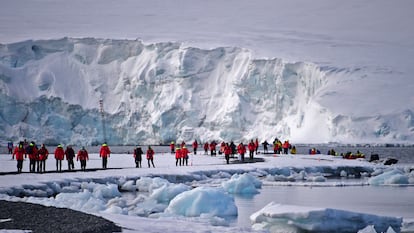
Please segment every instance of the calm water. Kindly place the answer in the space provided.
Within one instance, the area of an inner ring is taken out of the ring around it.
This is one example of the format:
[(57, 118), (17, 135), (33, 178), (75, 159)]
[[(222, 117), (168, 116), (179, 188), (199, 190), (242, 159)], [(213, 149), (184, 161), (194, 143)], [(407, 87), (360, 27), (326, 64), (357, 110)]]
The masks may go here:
[[(250, 215), (259, 210), (271, 202), (289, 205), (310, 206), (325, 208), (332, 208), (379, 215), (409, 218), (414, 219), (414, 186), (396, 187), (398, 186), (353, 186), (331, 187), (276, 186), (263, 186), (259, 194), (250, 197), (242, 196), (235, 196), (235, 201), (238, 208), (239, 214), (234, 224), (240, 226), (251, 227)], [(342, 146), (333, 148), (339, 153), (345, 153), (349, 151), (354, 153), (358, 150), (365, 154), (368, 160), (371, 154), (379, 154), (380, 158), (394, 157), (399, 160), (398, 164), (407, 164), (414, 165), (414, 147), (348, 147)], [(306, 154), (310, 146), (297, 146), (298, 153)], [(333, 147), (323, 146), (314, 146), (322, 152), (320, 153), (325, 153)], [(347, 182), (347, 179), (341, 179), (341, 182)], [(351, 179), (350, 182), (356, 181)]]
[(246, 197), (236, 196), (235, 201), (238, 208), (238, 217), (234, 224), (240, 226), (246, 227), (251, 226), (250, 215), (266, 206), (268, 203), (273, 202), (287, 205), (310, 206), (324, 208), (333, 208), (357, 212), (374, 214), (384, 216), (388, 216), (408, 218), (414, 219), (414, 186), (402, 187), (386, 186), (382, 187), (368, 186), (321, 187), (282, 186), (263, 186), (260, 193), (252, 197)]

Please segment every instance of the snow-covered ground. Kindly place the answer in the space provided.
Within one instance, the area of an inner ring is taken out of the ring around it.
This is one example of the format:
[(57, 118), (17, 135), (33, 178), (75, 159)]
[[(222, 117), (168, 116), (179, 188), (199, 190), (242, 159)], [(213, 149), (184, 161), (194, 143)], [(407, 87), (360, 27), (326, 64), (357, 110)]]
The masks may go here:
[[(236, 231), (249, 232), (254, 230), (276, 232), (308, 230), (316, 232), (329, 232), (334, 229), (350, 229), (354, 232), (373, 225), (378, 232), (386, 231), (390, 225), (396, 232), (412, 230), (412, 219), (403, 219), (397, 216), (383, 216), (322, 207), (311, 207), (296, 205), (286, 205), (282, 203), (270, 203), (261, 210), (251, 214), (252, 228), (229, 225), (228, 219), (238, 215), (238, 209), (232, 195), (256, 195), (263, 185), (313, 185), (322, 187), (335, 185), (342, 186), (348, 183), (328, 181), (333, 177), (371, 177), (365, 181), (361, 180), (361, 185), (394, 185), (408, 187), (414, 184), (414, 173), (411, 166), (388, 166), (378, 165), (362, 160), (345, 160), (341, 158), (324, 155), (295, 155), (261, 156), (265, 162), (226, 165), (223, 158), (204, 155), (190, 155), (189, 166), (175, 167), (175, 157), (168, 153), (157, 153), (155, 157), (155, 168), (148, 168), (144, 158), (143, 168), (136, 168), (131, 154), (113, 154), (109, 160), (109, 168), (119, 168), (98, 171), (34, 174), (26, 173), (0, 176), (0, 197), (5, 200), (33, 202), (49, 206), (65, 207), (102, 216), (109, 219), (122, 226), (125, 232), (158, 232), (162, 231), (175, 232), (232, 232)], [(15, 171), (16, 161), (10, 159), (9, 155), (1, 155), (1, 171)], [(92, 154), (86, 168), (101, 168), (101, 162), (97, 154)], [(55, 170), (55, 159), (51, 156), (47, 163), (47, 171)], [(28, 161), (24, 161), (24, 171), (28, 170)], [(320, 219), (324, 219), (334, 224), (327, 224)], [(348, 185), (355, 185), (354, 181)]]

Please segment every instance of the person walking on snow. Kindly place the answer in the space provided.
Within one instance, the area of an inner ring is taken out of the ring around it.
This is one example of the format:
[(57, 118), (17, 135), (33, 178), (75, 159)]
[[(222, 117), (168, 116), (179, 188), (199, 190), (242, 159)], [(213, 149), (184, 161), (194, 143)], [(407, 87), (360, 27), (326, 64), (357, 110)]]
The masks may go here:
[(172, 154), (176, 153), (175, 152), (174, 149), (175, 149), (175, 145), (173, 140), (170, 144), (171, 155)]
[(8, 142), (8, 152), (9, 154), (13, 154), (13, 149), (14, 147), (13, 142), (9, 141), (11, 142)]
[(42, 144), (42, 145), (38, 152), (39, 155), (39, 159), (38, 172), (45, 172), (46, 162), (46, 161), (48, 157), (49, 153), (45, 145), (46, 144)]
[(175, 150), (176, 166), (182, 166), (182, 157), (181, 148), (177, 147)]
[(241, 162), (244, 162), (244, 156), (246, 152), (246, 148), (242, 142), (237, 146), (237, 150), (241, 157)]
[(153, 161), (155, 152), (154, 151), (151, 147), (152, 146), (148, 146), (148, 149), (146, 153), (146, 157), (148, 162), (148, 166), (149, 168), (151, 167), (150, 164), (150, 162), (155, 169), (154, 161), (153, 163)]
[(283, 150), (283, 154), (288, 154), (289, 148), (291, 147), (289, 143), (289, 141), (284, 141), (283, 145), (282, 146)]
[[(31, 172), (35, 172), (36, 170), (36, 163), (38, 167), (39, 165), (38, 151), (37, 147), (33, 141), (26, 147), (25, 152), (29, 157), (29, 171)], [(38, 170), (39, 172), (39, 167)], [(22, 144), (23, 146), (23, 143)]]
[(197, 153), (198, 144), (197, 140), (194, 140), (193, 144), (192, 142), (193, 152), (195, 156)]
[(75, 157), (75, 153), (71, 145), (68, 145), (65, 151), (66, 159), (68, 163), (68, 170), (73, 170), (74, 168), (74, 161), (73, 161)]
[(86, 164), (88, 159), (89, 161), (89, 158), (87, 150), (86, 151), (85, 147), (82, 147), (82, 149), (78, 151), (77, 157), (77, 161), (80, 161), (81, 166), (81, 170), (84, 171), (86, 171)]
[[(17, 169), (18, 173), (20, 173), (22, 172), (23, 162), (25, 154), (25, 151), (22, 143), (19, 144), (19, 145), (15, 147), (14, 152), (12, 154), (12, 158), (13, 160), (15, 156), (16, 157), (17, 165)], [(26, 156), (27, 158), (27, 155)]]
[(256, 156), (258, 154), (259, 142), (258, 138), (256, 138), (255, 143), (255, 148)]
[(102, 157), (102, 165), (103, 169), (106, 169), (107, 167), (107, 160), (109, 156), (110, 158), (110, 154), (111, 152), (109, 146), (108, 146), (105, 141), (105, 143), (101, 146), (100, 153), (100, 157)]
[(253, 141), (252, 139), (248, 145), (249, 155), (249, 159), (252, 160), (253, 160), (254, 156), (254, 154), (256, 147), (254, 142)]
[(186, 146), (183, 146), (181, 149), (181, 151), (182, 163), (184, 167), (184, 162), (187, 167), (188, 165), (189, 153), (190, 153), (188, 149), (187, 150)]
[(227, 142), (224, 148), (224, 152), (223, 150), (225, 156), (226, 162), (228, 165), (229, 163), (230, 155), (232, 152), (232, 150), (228, 143)]
[(63, 148), (61, 144), (59, 144), (55, 150), (54, 153), (56, 161), (56, 171), (62, 171), (62, 161), (64, 158), (65, 153)]
[(205, 142), (204, 147), (204, 151), (206, 156), (208, 154), (209, 144), (208, 142)]
[(135, 150), (134, 151), (134, 156), (135, 160), (136, 168), (140, 168), (142, 167), (141, 163), (142, 159), (142, 156), (144, 152), (142, 150), (140, 146), (137, 146)]

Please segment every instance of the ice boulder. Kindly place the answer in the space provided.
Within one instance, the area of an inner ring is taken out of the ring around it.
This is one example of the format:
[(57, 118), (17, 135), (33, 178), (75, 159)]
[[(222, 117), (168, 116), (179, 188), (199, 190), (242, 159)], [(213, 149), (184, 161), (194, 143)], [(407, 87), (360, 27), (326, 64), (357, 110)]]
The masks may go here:
[(225, 193), (223, 189), (208, 187), (198, 187), (196, 188), (182, 193), (178, 195), (171, 201), (169, 205), (165, 211), (167, 213), (181, 215), (189, 217), (197, 217), (206, 214), (213, 216), (223, 217), (230, 216), (237, 216), (237, 208), (234, 199), (229, 195)]
[(268, 230), (271, 232), (314, 232), (323, 233), (327, 232), (346, 233), (356, 232), (370, 225), (374, 226), (377, 232), (386, 232), (390, 227), (397, 232), (400, 232), (402, 224), (402, 218), (381, 216), (374, 215), (335, 209), (287, 205), (276, 204), (272, 202), (249, 217), (254, 224), (253, 227), (256, 230)]
[(223, 182), (222, 181), (222, 185), (223, 189), (229, 193), (234, 194), (253, 194), (258, 193), (257, 189), (261, 188), (262, 182), (255, 177), (247, 173), (241, 174), (243, 175), (235, 174), (233, 175), (230, 180)]
[(150, 196), (150, 199), (156, 200), (159, 203), (167, 203), (169, 202), (180, 193), (190, 190), (190, 187), (186, 185), (182, 184), (174, 184), (168, 183), (170, 184), (166, 184), (159, 188), (154, 190)]
[(371, 185), (382, 185), (399, 184), (404, 185), (409, 184), (409, 177), (401, 170), (397, 168), (393, 168), (395, 169), (388, 170), (379, 175), (372, 177), (367, 181)]

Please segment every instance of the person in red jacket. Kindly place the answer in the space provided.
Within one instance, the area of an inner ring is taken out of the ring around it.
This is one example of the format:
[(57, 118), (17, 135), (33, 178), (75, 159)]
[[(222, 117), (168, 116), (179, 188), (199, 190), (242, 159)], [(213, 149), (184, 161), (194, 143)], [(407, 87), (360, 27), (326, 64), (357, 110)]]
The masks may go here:
[(176, 153), (175, 152), (174, 149), (175, 151), (175, 144), (173, 140), (170, 144), (171, 155), (172, 154)]
[(87, 150), (86, 151), (85, 147), (82, 147), (82, 149), (78, 151), (77, 157), (77, 161), (80, 161), (81, 166), (81, 170), (85, 171), (86, 169), (86, 164), (88, 159), (89, 161), (89, 158)]
[[(39, 167), (38, 151), (37, 147), (33, 141), (26, 147), (26, 149), (25, 150), (27, 155), (29, 156), (29, 171), (31, 172), (35, 172), (36, 170), (36, 163), (38, 167)], [(39, 168), (38, 169), (39, 172)]]
[(105, 141), (105, 143), (101, 146), (100, 153), (100, 157), (102, 157), (102, 165), (103, 169), (106, 169), (107, 167), (107, 160), (109, 156), (110, 158), (110, 154), (111, 152), (109, 146), (108, 146)]
[(208, 142), (205, 142), (204, 147), (204, 151), (206, 156), (208, 154), (209, 144)]
[(241, 157), (241, 162), (244, 162), (244, 156), (246, 152), (246, 148), (242, 142), (237, 146), (237, 150)]
[(181, 148), (177, 147), (175, 150), (176, 166), (182, 166), (182, 157)]
[(211, 156), (216, 155), (216, 142), (214, 141), (213, 140), (210, 144), (210, 150)]
[(146, 157), (148, 162), (148, 166), (149, 168), (151, 167), (150, 164), (151, 162), (154, 168), (155, 168), (154, 162), (153, 161), (155, 152), (154, 151), (151, 147), (152, 146), (148, 146), (148, 149), (146, 153)]
[(284, 141), (283, 146), (282, 144), (283, 152), (284, 154), (288, 154), (288, 153), (290, 146), (289, 141)]
[[(17, 169), (18, 173), (20, 173), (22, 172), (23, 162), (25, 154), (25, 150), (23, 146), (23, 143), (19, 143), (19, 145), (15, 147), (15, 148), (12, 154), (12, 158), (13, 160), (15, 156), (16, 157), (17, 165)], [(26, 156), (27, 158), (27, 155)]]
[(54, 152), (56, 163), (56, 171), (62, 171), (62, 161), (64, 158), (65, 152), (61, 144), (59, 144), (55, 150)]
[(39, 172), (45, 172), (46, 161), (48, 157), (49, 153), (45, 145), (43, 143), (41, 147), (38, 151), (39, 157), (38, 173)]
[(258, 154), (259, 142), (258, 138), (256, 138), (255, 143), (255, 148), (256, 156)]
[(187, 150), (186, 146), (183, 146), (181, 149), (181, 151), (182, 163), (184, 167), (184, 162), (186, 166), (188, 166), (188, 162), (189, 154), (190, 153), (188, 149)]
[(229, 163), (230, 155), (232, 152), (232, 150), (229, 144), (227, 143), (226, 143), (223, 150), (225, 156), (226, 162), (228, 165)]
[(256, 148), (255, 143), (253, 141), (252, 139), (248, 145), (249, 155), (249, 159), (252, 160), (253, 160), (254, 156), (254, 152)]
[(193, 151), (194, 155), (196, 155), (198, 146), (198, 144), (197, 140), (194, 140), (194, 142), (192, 144), (193, 149), (194, 153)]

